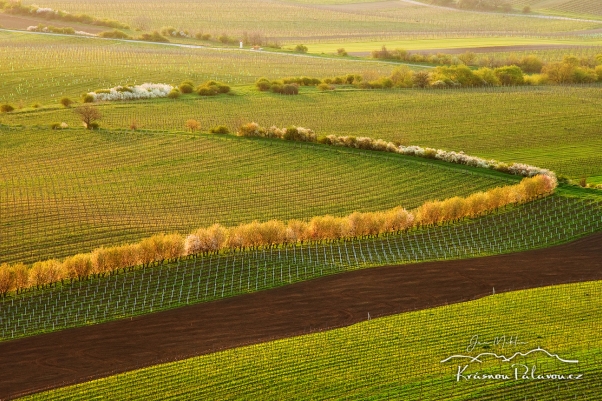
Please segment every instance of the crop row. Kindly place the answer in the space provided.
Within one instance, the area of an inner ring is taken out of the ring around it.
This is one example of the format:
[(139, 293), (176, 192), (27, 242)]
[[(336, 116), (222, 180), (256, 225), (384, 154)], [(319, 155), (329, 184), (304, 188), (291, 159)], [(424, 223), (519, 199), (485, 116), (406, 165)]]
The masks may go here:
[(0, 334), (4, 340), (55, 330), (128, 317), (275, 287), (343, 271), (380, 265), (412, 263), (433, 260), (455, 259), (505, 253), (549, 246), (602, 230), (602, 205), (597, 201), (553, 196), (496, 214), (492, 214), (466, 223), (448, 225), (373, 238), (354, 239), (324, 244), (308, 244), (189, 258), (175, 263), (121, 272), (106, 277), (68, 283), (62, 286), (30, 291), (0, 302)]
[[(598, 281), (499, 294), (474, 301), (375, 319), (343, 328), (232, 349), (175, 362), (158, 365), (36, 395), (26, 398), (35, 400), (56, 399), (82, 400), (112, 397), (123, 399), (202, 399), (206, 398), (233, 399), (338, 399), (471, 400), (566, 399), (597, 400), (601, 390), (602, 340), (593, 310), (599, 310), (602, 287)], [(461, 361), (440, 362), (449, 356), (460, 354), (475, 356), (482, 352), (492, 352), (508, 356), (516, 351), (526, 352), (539, 347), (566, 359), (578, 360), (578, 364), (564, 364), (539, 352), (506, 363), (488, 356), (481, 357), (484, 362), (471, 364), (463, 374), (503, 374), (511, 376), (509, 380), (457, 380), (456, 375)], [(527, 380), (514, 378), (515, 363), (536, 367), (535, 374), (583, 374), (580, 380)], [(492, 342), (496, 338), (506, 341), (488, 346), (481, 345), (468, 352), (467, 346), (476, 334), (482, 342)], [(509, 344), (511, 335), (517, 345)]]

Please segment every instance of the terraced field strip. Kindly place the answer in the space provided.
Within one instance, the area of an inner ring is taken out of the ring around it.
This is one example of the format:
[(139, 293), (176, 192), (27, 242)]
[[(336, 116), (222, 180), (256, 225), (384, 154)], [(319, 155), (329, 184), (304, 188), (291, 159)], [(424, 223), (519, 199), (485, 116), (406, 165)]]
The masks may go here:
[(10, 130), (0, 133), (0, 152), (3, 162), (0, 166), (0, 228), (4, 234), (0, 243), (0, 262), (14, 261), (29, 262), (55, 257), (65, 257), (104, 245), (111, 246), (163, 232), (179, 231), (183, 234), (219, 222), (224, 225), (235, 225), (255, 220), (286, 219), (306, 219), (325, 214), (344, 215), (357, 211), (379, 211), (402, 205), (407, 208), (413, 208), (434, 197), (466, 196), (476, 191), (517, 182), (520, 178), (511, 176), (381, 152), (351, 151), (326, 146), (304, 145), (287, 141), (251, 140), (229, 136), (151, 134), (134, 132), (106, 132), (58, 131), (49, 136), (47, 130)]
[[(524, 292), (513, 295), (499, 293), (526, 287), (537, 287), (577, 281), (602, 279), (601, 235), (597, 234), (568, 244), (544, 249), (491, 257), (364, 269), (330, 276), (246, 295), (118, 321), (0, 343), (0, 362), (12, 368), (0, 371), (0, 395), (25, 394), (51, 387), (86, 381), (134, 369), (208, 353), (215, 354), (197, 359), (198, 369), (184, 361), (187, 371), (166, 371), (166, 381), (158, 380), (154, 370), (144, 371), (155, 380), (154, 385), (132, 385), (116, 390), (121, 398), (206, 398), (205, 391), (221, 399), (240, 398), (247, 392), (253, 398), (319, 398), (331, 398), (339, 392), (346, 397), (365, 398), (368, 393), (405, 397), (435, 399), (437, 385), (447, 400), (449, 394), (467, 397), (466, 390), (480, 391), (488, 389), (454, 383), (455, 365), (439, 363), (445, 358), (465, 350), (471, 337), (478, 333), (483, 341), (493, 341), (494, 336), (506, 336), (505, 348), (491, 346), (491, 350), (504, 354), (516, 349), (510, 342), (510, 336), (521, 346), (525, 341), (531, 349), (541, 346), (563, 357), (580, 360), (578, 373), (588, 373), (586, 382), (592, 390), (601, 384), (594, 374), (599, 372), (600, 336), (594, 311), (598, 309), (600, 282), (567, 291), (549, 291), (546, 296), (531, 296)], [(327, 344), (334, 347), (327, 357), (330, 362), (323, 366), (321, 353), (296, 351), (295, 339), (285, 341), (286, 347), (274, 347), (278, 342), (258, 346), (263, 356), (257, 357), (253, 347), (217, 353), (221, 349), (269, 341), (352, 324), (376, 317), (464, 301), (492, 294), (494, 288), (496, 296), (484, 298), (484, 309), (477, 311), (464, 304), (457, 305), (454, 313), (442, 315), (431, 309), (419, 313), (420, 321), (405, 320), (394, 324), (392, 336), (379, 339), (379, 333), (359, 328), (364, 340), (353, 335), (333, 341), (332, 332), (323, 334), (328, 340), (318, 342), (316, 350)], [(498, 372), (509, 367), (486, 361), (468, 371)], [(567, 369), (537, 355), (535, 359), (539, 369)], [(366, 340), (375, 341), (366, 355), (359, 358), (352, 350), (361, 350)], [(577, 389), (592, 395), (582, 383), (577, 383)], [(308, 387), (291, 394), (291, 390), (305, 383)], [(280, 364), (290, 366), (281, 377)], [(238, 363), (244, 366), (239, 376)]]
[(438, 260), (462, 259), (488, 255), (501, 254), (545, 247), (569, 241), (602, 230), (602, 202), (592, 199), (588, 200), (555, 196), (472, 221), (374, 238), (359, 239), (322, 244), (310, 244), (215, 255), (182, 260), (176, 263), (124, 272), (104, 278), (91, 279), (48, 289), (28, 292), (0, 302), (0, 339), (7, 340), (135, 316), (287, 285), (345, 271), (392, 264), (404, 264)]

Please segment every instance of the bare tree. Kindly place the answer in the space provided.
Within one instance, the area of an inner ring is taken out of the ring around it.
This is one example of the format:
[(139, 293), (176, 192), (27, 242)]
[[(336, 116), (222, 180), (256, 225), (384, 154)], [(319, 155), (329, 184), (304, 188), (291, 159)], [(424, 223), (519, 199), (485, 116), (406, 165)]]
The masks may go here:
[(84, 124), (87, 129), (91, 129), (94, 128), (96, 122), (102, 118), (102, 114), (96, 107), (86, 104), (76, 108), (74, 111), (80, 118)]

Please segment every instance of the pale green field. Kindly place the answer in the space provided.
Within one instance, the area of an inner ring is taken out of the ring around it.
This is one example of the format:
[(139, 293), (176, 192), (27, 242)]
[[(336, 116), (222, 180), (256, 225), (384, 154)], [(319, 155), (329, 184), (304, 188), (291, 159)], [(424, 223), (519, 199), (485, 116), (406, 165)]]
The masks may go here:
[[(596, 399), (602, 391), (601, 371), (602, 339), (594, 311), (602, 309), (602, 284), (598, 281), (498, 294), (474, 301), (376, 319), (340, 329), (238, 348), (167, 364), (147, 368), (27, 397), (23, 400), (158, 399), (195, 399), (328, 400), (332, 399), (361, 400), (401, 399), (406, 400), (511, 400), (534, 399), (543, 400)], [(540, 352), (508, 362), (497, 361), (490, 356), (482, 356), (483, 363), (468, 364), (465, 360), (441, 361), (456, 354), (475, 356), (485, 351), (510, 356), (518, 351), (525, 353), (538, 347), (567, 360), (578, 360), (576, 364), (563, 363)], [(522, 366), (516, 381), (512, 362), (536, 367), (536, 374), (583, 374), (582, 379), (571, 381), (521, 379)], [(509, 380), (457, 380), (458, 367), (470, 365), (462, 374), (508, 374)], [(481, 342), (505, 337), (506, 343), (489, 346), (482, 345), (468, 352), (467, 347), (475, 334)], [(508, 344), (511, 335), (520, 344)]]

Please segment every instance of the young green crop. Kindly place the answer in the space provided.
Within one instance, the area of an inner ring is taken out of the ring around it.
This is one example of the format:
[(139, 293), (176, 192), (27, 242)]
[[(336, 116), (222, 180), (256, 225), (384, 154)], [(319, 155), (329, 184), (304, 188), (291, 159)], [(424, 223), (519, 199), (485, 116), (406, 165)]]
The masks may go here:
[(520, 181), (518, 177), (399, 155), (279, 141), (255, 140), (230, 136), (176, 134), (172, 135), (135, 132), (120, 133), (74, 130), (3, 130), (0, 140), (3, 162), (0, 168), (0, 223), (7, 240), (0, 244), (0, 260), (29, 263), (44, 259), (69, 256), (104, 245), (110, 246), (133, 241), (161, 232), (188, 232), (217, 222), (230, 226), (254, 221), (303, 219), (329, 214), (340, 216), (357, 211), (378, 211), (400, 206), (413, 209), (428, 200), (467, 195), (477, 191)]
[[(539, 399), (543, 400), (572, 399), (596, 399), (602, 389), (599, 378), (601, 373), (602, 340), (594, 311), (602, 309), (602, 282), (588, 282), (498, 294), (474, 301), (381, 318), (338, 329), (233, 349), (171, 363), (158, 365), (106, 378), (30, 396), (25, 400), (84, 400), (106, 398), (131, 399), (254, 399), (271, 400), (294, 399), (305, 400), (338, 399), (471, 400), (477, 399), (496, 400)], [(536, 374), (582, 374), (582, 379), (571, 381), (547, 380), (513, 380), (514, 370), (510, 363), (483, 356), (483, 363), (475, 363), (462, 373), (509, 374), (511, 380), (456, 380), (459, 362), (440, 363), (450, 355), (490, 352), (509, 356), (518, 351), (526, 352), (539, 347), (568, 360), (578, 360), (578, 364), (565, 364), (540, 352), (515, 360), (521, 364), (537, 367)], [(506, 336), (504, 345), (479, 346), (468, 353), (467, 348), (475, 334), (483, 342)], [(511, 336), (518, 345), (509, 344)]]

